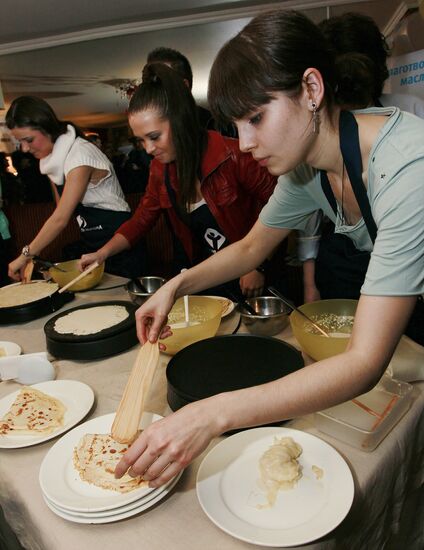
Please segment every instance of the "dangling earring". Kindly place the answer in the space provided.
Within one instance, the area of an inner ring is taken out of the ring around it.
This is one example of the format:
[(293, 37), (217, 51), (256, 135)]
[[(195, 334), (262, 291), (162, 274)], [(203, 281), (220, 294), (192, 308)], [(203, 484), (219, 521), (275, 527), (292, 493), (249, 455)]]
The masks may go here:
[(312, 108), (312, 113), (313, 133), (318, 134), (319, 132), (320, 117), (319, 115), (316, 102), (312, 102), (311, 104)]

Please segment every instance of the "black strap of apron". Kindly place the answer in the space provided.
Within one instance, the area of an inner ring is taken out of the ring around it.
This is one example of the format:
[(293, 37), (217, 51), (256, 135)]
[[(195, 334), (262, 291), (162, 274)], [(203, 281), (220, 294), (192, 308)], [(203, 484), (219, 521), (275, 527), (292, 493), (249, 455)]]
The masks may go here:
[[(341, 111), (340, 116), (339, 128), (340, 134), (340, 144), (342, 155), (355, 197), (357, 201), (362, 215), (372, 242), (374, 243), (377, 235), (377, 227), (372, 215), (371, 209), (367, 194), (366, 188), (362, 179), (362, 160), (359, 141), (358, 127), (354, 115), (348, 111)], [(323, 171), (320, 172), (322, 189), (334, 212), (337, 213), (337, 204), (326, 173)]]
[(168, 164), (165, 167), (165, 173), (164, 180), (168, 195), (174, 210), (181, 221), (186, 225), (190, 227), (190, 218), (188, 214), (184, 212), (180, 205), (178, 204), (175, 190), (172, 188), (170, 180), (169, 173)]

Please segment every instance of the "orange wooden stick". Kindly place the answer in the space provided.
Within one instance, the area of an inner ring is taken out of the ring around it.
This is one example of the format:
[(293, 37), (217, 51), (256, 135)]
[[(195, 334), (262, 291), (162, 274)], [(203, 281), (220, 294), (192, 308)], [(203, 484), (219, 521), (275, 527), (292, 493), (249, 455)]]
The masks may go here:
[(370, 414), (380, 419), (381, 417), (381, 415), (375, 411), (373, 410), (363, 403), (356, 399), (352, 399), (352, 402)]
[(392, 398), (389, 402), (381, 415), (381, 418), (377, 420), (374, 424), (371, 429), (372, 431), (375, 430), (388, 414), (398, 400), (399, 396), (395, 395), (394, 394)]
[(22, 283), (25, 284), (30, 282), (31, 280), (32, 275), (34, 267), (34, 263), (31, 259), (27, 264), (24, 270), (24, 273)]

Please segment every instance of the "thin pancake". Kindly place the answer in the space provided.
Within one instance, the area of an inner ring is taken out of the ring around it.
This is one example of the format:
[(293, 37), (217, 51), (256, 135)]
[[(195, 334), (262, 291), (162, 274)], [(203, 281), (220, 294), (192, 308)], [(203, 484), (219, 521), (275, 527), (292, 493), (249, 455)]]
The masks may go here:
[(40, 299), (48, 297), (58, 290), (59, 284), (42, 281), (36, 281), (25, 284), (13, 284), (0, 288), (0, 308), (10, 307), (14, 307), (30, 303)]
[(66, 408), (61, 401), (34, 388), (30, 387), (23, 387), (8, 411), (0, 421), (0, 435), (24, 435), (47, 434), (52, 432), (63, 425)]
[(55, 323), (54, 329), (57, 333), (62, 334), (87, 335), (96, 333), (119, 324), (129, 317), (129, 313), (124, 306), (114, 305), (108, 305), (104, 306), (99, 306), (88, 308), (79, 309), (58, 318)]
[(73, 458), (75, 467), (79, 473), (82, 480), (102, 488), (116, 491), (122, 493), (128, 492), (143, 486), (147, 486), (147, 482), (143, 480), (141, 476), (134, 478), (126, 474), (120, 479), (115, 479), (114, 474), (115, 469), (123, 454), (128, 449), (128, 445), (119, 443), (112, 438), (110, 434), (86, 434), (81, 439), (75, 448)]

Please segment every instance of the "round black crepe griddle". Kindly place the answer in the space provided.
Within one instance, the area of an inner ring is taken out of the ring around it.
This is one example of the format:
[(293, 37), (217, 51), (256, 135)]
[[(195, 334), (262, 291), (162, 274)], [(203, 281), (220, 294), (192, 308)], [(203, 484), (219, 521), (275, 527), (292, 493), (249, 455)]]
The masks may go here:
[[(128, 349), (138, 342), (136, 331), (135, 318), (134, 314), (138, 307), (129, 301), (107, 301), (103, 302), (92, 303), (69, 309), (51, 318), (44, 326), (44, 331), (46, 335), (47, 349), (54, 356), (67, 359), (96, 359), (113, 355), (119, 353)], [(92, 334), (82, 335), (68, 334), (62, 334), (55, 331), (55, 324), (58, 319), (72, 312), (96, 307), (111, 306), (123, 306), (128, 311), (129, 316), (121, 322), (113, 326)]]
[(64, 305), (74, 299), (74, 292), (66, 292), (59, 294), (58, 289), (50, 295), (28, 303), (15, 306), (0, 308), (0, 325), (15, 324), (27, 322), (37, 319), (55, 312), (60, 309)]
[(276, 338), (243, 334), (213, 337), (194, 343), (177, 353), (169, 362), (166, 373), (168, 383), (167, 396), (169, 405), (174, 411), (191, 402), (223, 392), (231, 391), (266, 383), (278, 379), (303, 367), (304, 363), (300, 352), (290, 345)]

